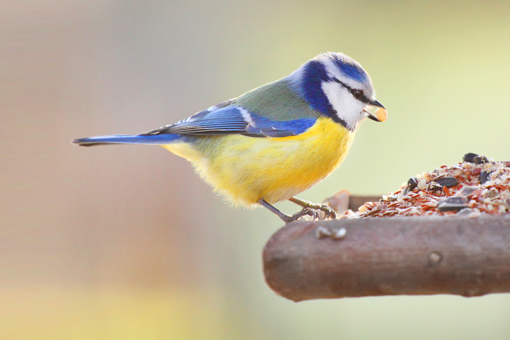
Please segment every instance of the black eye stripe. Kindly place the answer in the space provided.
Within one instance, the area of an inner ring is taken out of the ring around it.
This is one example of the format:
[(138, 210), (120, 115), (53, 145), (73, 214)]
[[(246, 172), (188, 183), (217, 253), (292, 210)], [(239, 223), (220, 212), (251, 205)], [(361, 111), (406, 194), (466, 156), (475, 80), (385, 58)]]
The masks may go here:
[(370, 100), (364, 95), (363, 91), (357, 89), (353, 89), (349, 86), (343, 82), (335, 78), (332, 79), (332, 80), (342, 85), (347, 89), (348, 89), (351, 94), (357, 99), (365, 103), (370, 103)]

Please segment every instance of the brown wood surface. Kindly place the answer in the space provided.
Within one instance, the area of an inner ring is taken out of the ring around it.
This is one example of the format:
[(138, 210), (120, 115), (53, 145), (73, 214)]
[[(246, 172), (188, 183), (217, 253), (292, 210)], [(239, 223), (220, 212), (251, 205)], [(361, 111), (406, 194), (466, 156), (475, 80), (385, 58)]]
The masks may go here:
[[(264, 271), (267, 283), (277, 294), (294, 301), (329, 298), (394, 295), (455, 294), (465, 296), (477, 296), (492, 293), (510, 292), (510, 216), (483, 215), (474, 219), (463, 217), (398, 217), (306, 222), (300, 221), (289, 224), (275, 233), (267, 243), (263, 253)], [(334, 232), (341, 228), (346, 230), (345, 238), (336, 240), (329, 237), (318, 239), (315, 231), (319, 225)]]

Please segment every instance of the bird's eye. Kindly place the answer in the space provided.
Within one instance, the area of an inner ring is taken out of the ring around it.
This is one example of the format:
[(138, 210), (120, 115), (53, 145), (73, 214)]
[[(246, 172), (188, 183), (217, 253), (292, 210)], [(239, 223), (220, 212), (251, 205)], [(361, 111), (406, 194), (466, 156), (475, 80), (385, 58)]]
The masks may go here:
[(363, 97), (363, 91), (355, 89), (354, 89), (351, 91), (353, 95), (356, 99), (361, 99), (359, 98)]

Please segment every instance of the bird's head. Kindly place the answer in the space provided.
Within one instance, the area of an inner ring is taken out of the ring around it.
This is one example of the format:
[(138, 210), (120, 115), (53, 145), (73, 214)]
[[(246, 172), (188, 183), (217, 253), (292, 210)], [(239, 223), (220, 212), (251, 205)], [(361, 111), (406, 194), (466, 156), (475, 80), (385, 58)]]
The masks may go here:
[(376, 100), (374, 88), (370, 77), (360, 64), (348, 56), (342, 53), (326, 52), (308, 61), (288, 77), (290, 82), (312, 109), (330, 117), (353, 132), (360, 122), (367, 118), (381, 122), (387, 119), (387, 115), (383, 105)]

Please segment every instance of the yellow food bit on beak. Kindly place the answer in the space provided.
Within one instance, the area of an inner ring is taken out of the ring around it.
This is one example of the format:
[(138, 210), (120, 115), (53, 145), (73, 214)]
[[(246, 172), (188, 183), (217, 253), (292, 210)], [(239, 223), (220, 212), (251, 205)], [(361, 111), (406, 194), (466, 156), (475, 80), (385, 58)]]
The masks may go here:
[(387, 110), (383, 108), (378, 108), (375, 112), (374, 114), (380, 122), (384, 122), (387, 118), (388, 117)]

